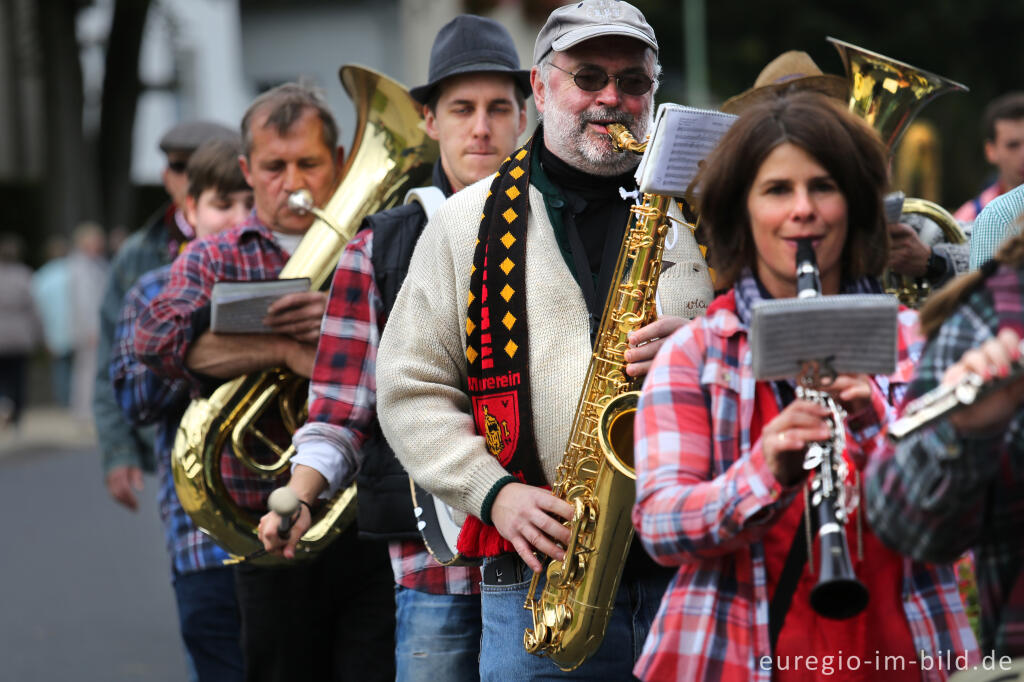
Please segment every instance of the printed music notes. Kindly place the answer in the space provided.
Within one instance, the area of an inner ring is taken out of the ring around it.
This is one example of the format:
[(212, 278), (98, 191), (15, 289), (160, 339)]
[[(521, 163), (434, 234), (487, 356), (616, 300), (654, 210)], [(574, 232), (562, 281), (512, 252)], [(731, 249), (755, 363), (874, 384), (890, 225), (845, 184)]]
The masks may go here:
[(689, 196), (697, 192), (694, 182), (702, 162), (715, 147), (737, 117), (727, 113), (668, 103), (659, 106), (648, 147), (636, 173), (641, 192), (680, 197)]

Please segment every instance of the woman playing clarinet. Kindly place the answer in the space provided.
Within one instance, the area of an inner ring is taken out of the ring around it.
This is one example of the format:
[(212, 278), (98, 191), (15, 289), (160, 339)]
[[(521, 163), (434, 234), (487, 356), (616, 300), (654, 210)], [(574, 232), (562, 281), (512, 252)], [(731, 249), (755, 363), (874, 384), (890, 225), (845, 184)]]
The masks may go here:
[[(840, 105), (815, 92), (774, 96), (744, 112), (706, 162), (701, 189), (701, 214), (722, 293), (709, 308), (706, 316), (677, 331), (659, 352), (643, 389), (636, 422), (637, 501), (632, 518), (647, 551), (661, 564), (678, 566), (634, 672), (640, 679), (735, 680), (806, 680), (837, 676), (845, 680), (940, 680), (949, 672), (920, 665), (921, 655), (949, 651), (973, 662), (977, 651), (950, 568), (911, 562), (880, 543), (856, 502), (861, 495), (860, 471), (884, 442), (884, 426), (895, 415), (892, 405), (902, 394), (920, 349), (915, 313), (905, 309), (899, 315), (897, 372), (890, 376), (839, 375), (826, 390), (842, 413), (797, 396), (792, 382), (754, 380), (748, 333), (752, 307), (759, 301), (797, 296), (797, 244), (810, 241), (823, 295), (875, 293), (889, 252), (881, 199), (887, 183), (884, 151), (874, 132)], [(803, 463), (809, 446), (831, 442), (840, 429), (845, 443), (846, 540), (854, 576), (870, 594), (865, 608), (843, 620), (817, 613), (811, 606), (821, 549), (814, 515), (808, 513), (811, 478)]]

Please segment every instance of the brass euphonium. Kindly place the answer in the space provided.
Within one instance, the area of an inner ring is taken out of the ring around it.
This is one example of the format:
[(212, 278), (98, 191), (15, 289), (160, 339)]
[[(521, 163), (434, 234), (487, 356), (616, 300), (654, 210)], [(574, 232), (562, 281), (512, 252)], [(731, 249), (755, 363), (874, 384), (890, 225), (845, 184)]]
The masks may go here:
[[(829, 36), (828, 41), (834, 44), (844, 64), (850, 84), (849, 109), (877, 131), (890, 154), (894, 153), (897, 145), (907, 127), (925, 105), (936, 97), (949, 92), (968, 92), (968, 87), (954, 81), (836, 39)], [(911, 198), (904, 201), (903, 214), (925, 217), (940, 227), (942, 240), (951, 244), (966, 244), (967, 238), (958, 221), (946, 210), (933, 202), (919, 198)], [(929, 291), (926, 280), (887, 272), (884, 277), (888, 293), (896, 294), (904, 304), (915, 307), (921, 303)], [(938, 236), (925, 235), (914, 225), (923, 241), (931, 246), (938, 242)]]
[[(259, 477), (273, 480), (284, 472), (294, 451), (289, 437), (306, 419), (307, 381), (284, 368), (275, 368), (229, 380), (214, 391), (210, 397), (193, 400), (182, 418), (172, 453), (172, 467), (176, 490), (182, 506), (196, 524), (235, 557), (260, 556), (254, 562), (269, 563), (285, 561), (271, 555), (258, 555), (262, 545), (257, 536), (257, 519), (237, 505), (225, 488), (220, 471), (220, 459), (227, 443), (240, 462)], [(301, 197), (292, 195), (291, 206), (313, 211), (317, 217), (279, 275), (281, 279), (309, 277), (312, 291), (322, 288), (335, 269), (340, 253), (366, 216), (400, 203), (408, 189), (427, 182), (438, 153), (437, 144), (426, 136), (419, 108), (400, 83), (365, 67), (345, 65), (338, 74), (358, 113), (352, 150), (343, 169), (340, 185), (322, 210), (313, 210)], [(356, 517), (355, 484), (332, 496), (297, 545), (296, 558), (309, 557), (324, 548)], [(277, 410), (284, 424), (289, 442), (281, 445), (259, 430), (256, 422), (269, 410)], [(273, 453), (275, 462), (259, 462), (249, 451), (249, 444), (256, 442)]]
[[(571, 535), (563, 561), (551, 560), (546, 569), (546, 582), (542, 595), (536, 597), (540, 574), (534, 574), (524, 607), (532, 612), (534, 627), (524, 632), (524, 646), (528, 652), (549, 657), (561, 670), (574, 670), (599, 648), (605, 633), (633, 533), (631, 512), (635, 499), (635, 473), (633, 465), (633, 424), (640, 381), (626, 375), (624, 353), (629, 347), (627, 334), (655, 320), (655, 297), (668, 221), (669, 197), (645, 193), (642, 204), (631, 208), (636, 220), (631, 219), (622, 244), (566, 450), (551, 493), (575, 506), (574, 518), (568, 523)], [(608, 128), (617, 148), (642, 153), (645, 144), (637, 143), (624, 125), (610, 124)]]

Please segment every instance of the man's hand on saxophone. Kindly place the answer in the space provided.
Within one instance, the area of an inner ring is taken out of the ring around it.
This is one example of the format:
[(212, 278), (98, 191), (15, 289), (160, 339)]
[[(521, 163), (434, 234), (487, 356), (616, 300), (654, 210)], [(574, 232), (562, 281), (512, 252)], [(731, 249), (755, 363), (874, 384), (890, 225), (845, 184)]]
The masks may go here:
[(630, 349), (625, 352), (624, 356), (627, 362), (626, 373), (632, 377), (645, 376), (649, 370), (655, 356), (665, 341), (679, 328), (689, 321), (683, 318), (672, 316), (662, 316), (655, 321), (633, 332), (629, 336)]
[(538, 551), (557, 560), (563, 560), (565, 552), (563, 548), (570, 538), (570, 531), (556, 516), (567, 521), (573, 519), (574, 507), (544, 489), (519, 483), (510, 483), (502, 487), (497, 495), (491, 511), (492, 522), (501, 535), (512, 543), (522, 560), (535, 572), (540, 572), (543, 567), (533, 552)]

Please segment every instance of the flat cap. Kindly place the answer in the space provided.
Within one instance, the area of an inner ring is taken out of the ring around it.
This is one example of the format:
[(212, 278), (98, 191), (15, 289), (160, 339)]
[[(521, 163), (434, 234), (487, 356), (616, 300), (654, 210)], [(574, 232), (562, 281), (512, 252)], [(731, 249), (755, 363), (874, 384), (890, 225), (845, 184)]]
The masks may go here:
[(587, 40), (607, 36), (620, 36), (635, 39), (649, 46), (657, 53), (659, 49), (654, 32), (639, 9), (628, 3), (620, 0), (585, 0), (557, 8), (551, 13), (538, 35), (535, 45), (533, 57), (536, 66), (551, 50), (560, 52)]
[(185, 152), (190, 154), (205, 142), (215, 139), (237, 143), (240, 138), (240, 134), (238, 130), (216, 122), (200, 120), (181, 122), (169, 129), (161, 138), (159, 142), (159, 147), (164, 153), (175, 152)]

